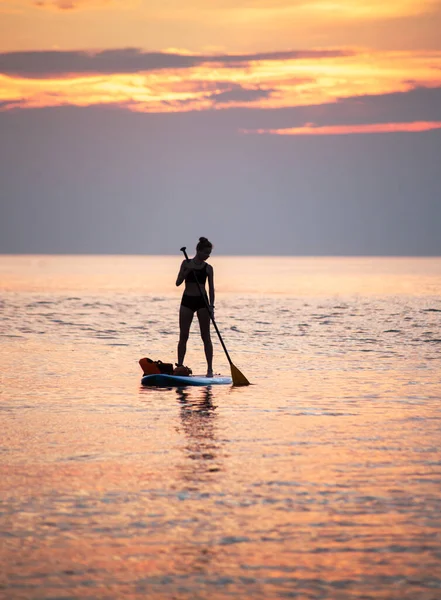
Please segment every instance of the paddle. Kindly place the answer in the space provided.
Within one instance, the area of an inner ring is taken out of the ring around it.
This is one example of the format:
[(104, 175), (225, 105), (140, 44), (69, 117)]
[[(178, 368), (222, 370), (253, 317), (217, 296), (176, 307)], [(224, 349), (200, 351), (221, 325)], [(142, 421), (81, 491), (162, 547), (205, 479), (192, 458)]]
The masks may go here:
[[(213, 314), (209, 306), (206, 295), (204, 292), (200, 283), (195, 276), (195, 279), (199, 289), (200, 293), (203, 298), (208, 311), (212, 322), (220, 341), (227, 358), (230, 365), (231, 373), (234, 386), (246, 386), (251, 384), (247, 379), (237, 367), (233, 364), (226, 347), (224, 343), (214, 318)], [(188, 256), (186, 252), (186, 247), (182, 247), (180, 250), (183, 252), (185, 257), (187, 261), (189, 260)]]

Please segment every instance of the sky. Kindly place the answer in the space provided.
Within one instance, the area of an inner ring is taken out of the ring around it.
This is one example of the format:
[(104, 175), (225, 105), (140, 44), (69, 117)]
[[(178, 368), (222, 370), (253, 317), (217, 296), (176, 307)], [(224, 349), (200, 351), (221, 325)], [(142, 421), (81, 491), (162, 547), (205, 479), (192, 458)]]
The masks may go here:
[(209, 238), (221, 255), (441, 255), (441, 0), (130, 0), (0, 0), (0, 253), (125, 254), (179, 254), (180, 246), (194, 247), (201, 235)]

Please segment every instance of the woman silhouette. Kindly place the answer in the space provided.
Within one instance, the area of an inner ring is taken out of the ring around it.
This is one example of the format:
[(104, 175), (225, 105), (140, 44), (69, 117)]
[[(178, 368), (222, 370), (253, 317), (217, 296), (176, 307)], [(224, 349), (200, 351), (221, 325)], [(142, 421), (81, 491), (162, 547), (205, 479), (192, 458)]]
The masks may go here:
[[(214, 302), (215, 296), (213, 267), (206, 262), (210, 256), (213, 248), (212, 244), (206, 237), (200, 237), (196, 249), (196, 253), (193, 258), (182, 262), (176, 281), (176, 286), (180, 286), (185, 280), (185, 287), (180, 306), (179, 317), (180, 335), (177, 352), (178, 356), (177, 366), (183, 365), (186, 352), (188, 338), (195, 311), (198, 317), (201, 335), (204, 345), (204, 349), (207, 362), (207, 377), (213, 377), (213, 348), (210, 333), (210, 311), (214, 317)], [(209, 294), (208, 298), (204, 288), (208, 278)], [(202, 288), (206, 300), (201, 295), (200, 288)], [(210, 305), (208, 311), (206, 302)]]

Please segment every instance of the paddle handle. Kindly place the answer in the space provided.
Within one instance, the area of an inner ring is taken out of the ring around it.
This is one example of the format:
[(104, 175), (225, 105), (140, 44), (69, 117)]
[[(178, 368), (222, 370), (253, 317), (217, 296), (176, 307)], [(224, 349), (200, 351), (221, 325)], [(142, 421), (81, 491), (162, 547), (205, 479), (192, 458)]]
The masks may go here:
[[(201, 295), (204, 300), (205, 304), (210, 316), (212, 322), (220, 341), (226, 356), (231, 366), (232, 362), (224, 342), (222, 338), (216, 323), (212, 312), (208, 303), (206, 295), (204, 292), (200, 283), (197, 279), (195, 274), (195, 280), (198, 286)], [(186, 259), (186, 260), (190, 260), (188, 256), (186, 251), (186, 247), (183, 247), (179, 250), (182, 251)]]

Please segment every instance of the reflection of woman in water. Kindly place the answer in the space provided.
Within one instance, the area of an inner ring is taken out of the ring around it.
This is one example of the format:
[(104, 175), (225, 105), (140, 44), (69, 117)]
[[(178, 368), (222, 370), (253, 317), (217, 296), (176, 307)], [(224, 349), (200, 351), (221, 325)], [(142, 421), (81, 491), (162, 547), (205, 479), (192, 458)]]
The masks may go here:
[[(210, 335), (210, 315), (205, 302), (201, 295), (199, 285), (202, 287), (206, 299), (209, 305), (211, 313), (214, 314), (214, 300), (215, 296), (214, 285), (214, 274), (213, 267), (206, 262), (212, 252), (212, 245), (206, 237), (200, 237), (196, 249), (196, 255), (191, 259), (182, 262), (176, 281), (176, 286), (180, 286), (185, 280), (185, 287), (181, 302), (179, 315), (180, 337), (178, 345), (178, 366), (183, 365), (186, 351), (188, 337), (194, 314), (196, 311), (199, 322), (201, 336), (203, 341), (207, 365), (207, 377), (213, 377), (213, 348)], [(204, 288), (208, 278), (209, 294), (208, 298)]]
[(221, 471), (220, 456), (218, 456), (220, 444), (217, 439), (216, 414), (216, 407), (213, 403), (213, 393), (211, 387), (206, 387), (189, 390), (189, 388), (178, 388), (176, 392), (181, 406), (180, 417), (182, 426), (177, 429), (185, 434), (185, 446), (182, 446), (184, 450), (185, 461), (180, 468), (181, 476), (193, 489), (197, 488), (199, 483), (211, 481), (214, 474)]
[[(216, 525), (211, 522), (210, 509), (213, 499), (217, 497), (220, 489), (223, 489), (224, 467), (224, 459), (225, 455), (223, 450), (226, 440), (218, 438), (218, 429), (215, 399), (211, 386), (190, 388), (177, 388), (176, 393), (180, 407), (180, 418), (181, 424), (176, 430), (183, 435), (183, 443), (179, 445), (182, 459), (177, 465), (178, 478), (183, 481), (178, 488), (192, 497), (189, 509), (185, 501), (182, 510), (183, 517), (187, 519), (194, 514), (198, 518), (206, 514), (209, 528), (216, 527), (216, 533), (221, 532)], [(200, 540), (196, 545), (191, 538), (179, 543), (181, 557), (185, 554), (186, 566), (193, 573), (210, 577), (219, 562), (223, 560), (225, 546), (214, 544), (208, 538), (206, 542)]]

